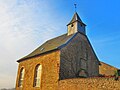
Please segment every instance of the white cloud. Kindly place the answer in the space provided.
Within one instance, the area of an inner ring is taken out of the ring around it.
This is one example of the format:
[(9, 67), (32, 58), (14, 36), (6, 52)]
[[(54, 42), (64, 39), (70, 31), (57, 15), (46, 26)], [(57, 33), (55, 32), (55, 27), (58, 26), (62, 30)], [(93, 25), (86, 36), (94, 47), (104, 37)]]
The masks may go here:
[[(33, 50), (46, 40), (52, 37), (53, 36), (55, 36), (56, 32), (55, 34), (56, 27), (52, 26), (51, 28), (51, 25), (52, 23), (49, 21), (46, 22), (46, 20), (50, 20), (51, 19), (49, 15), (50, 11), (45, 13), (43, 16), (43, 11), (48, 9), (49, 5), (48, 6), (46, 1), (46, 4), (42, 7), (44, 7), (44, 9), (40, 6), (43, 5), (44, 1), (41, 0), (39, 3), (38, 0), (1, 0), (0, 3), (0, 54), (0, 88), (4, 88), (3, 87), (7, 88), (11, 88), (15, 86), (15, 82), (17, 70), (17, 65), (16, 60), (29, 53)], [(49, 24), (50, 22), (51, 24)]]

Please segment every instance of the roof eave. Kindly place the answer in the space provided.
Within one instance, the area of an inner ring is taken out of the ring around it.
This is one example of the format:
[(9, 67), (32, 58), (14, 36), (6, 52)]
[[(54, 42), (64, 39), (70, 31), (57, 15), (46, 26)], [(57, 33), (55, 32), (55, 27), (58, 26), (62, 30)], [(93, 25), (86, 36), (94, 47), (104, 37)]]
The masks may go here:
[(85, 26), (88, 26), (82, 22), (78, 20), (71, 22), (67, 24), (67, 26), (77, 21)]

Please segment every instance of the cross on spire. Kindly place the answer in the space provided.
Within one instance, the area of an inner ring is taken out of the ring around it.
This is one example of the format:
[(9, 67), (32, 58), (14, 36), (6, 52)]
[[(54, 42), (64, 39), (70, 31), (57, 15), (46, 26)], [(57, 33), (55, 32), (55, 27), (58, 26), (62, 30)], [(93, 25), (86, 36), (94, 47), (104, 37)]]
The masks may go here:
[(76, 13), (77, 6), (76, 2), (74, 5), (75, 7), (75, 11)]

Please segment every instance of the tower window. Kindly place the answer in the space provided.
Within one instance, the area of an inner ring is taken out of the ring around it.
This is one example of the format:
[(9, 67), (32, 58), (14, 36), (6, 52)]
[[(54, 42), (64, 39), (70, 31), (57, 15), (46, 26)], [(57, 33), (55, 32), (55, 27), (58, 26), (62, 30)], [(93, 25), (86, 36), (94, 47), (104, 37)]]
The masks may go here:
[(75, 26), (73, 25), (72, 23), (71, 27)]
[(83, 26), (81, 23), (81, 28)]
[(35, 74), (34, 79), (34, 87), (40, 87), (41, 79), (42, 66), (43, 65), (38, 64), (35, 68), (35, 72), (34, 76)]
[(23, 85), (24, 76), (25, 70), (24, 68), (21, 68), (20, 73), (18, 85), (18, 87), (22, 87)]

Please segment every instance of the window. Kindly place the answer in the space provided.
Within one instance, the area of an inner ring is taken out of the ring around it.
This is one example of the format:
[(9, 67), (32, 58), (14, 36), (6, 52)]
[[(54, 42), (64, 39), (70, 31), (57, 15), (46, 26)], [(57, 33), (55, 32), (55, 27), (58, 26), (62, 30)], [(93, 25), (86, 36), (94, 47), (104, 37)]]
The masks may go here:
[(80, 24), (82, 28), (82, 26), (84, 25)]
[(23, 85), (24, 76), (25, 70), (24, 68), (21, 68), (20, 73), (18, 85), (20, 87), (24, 86)]
[(43, 65), (38, 64), (35, 68), (35, 72), (34, 81), (34, 87), (40, 87), (41, 79), (42, 66)]
[(71, 27), (75, 26), (73, 25), (72, 23)]

